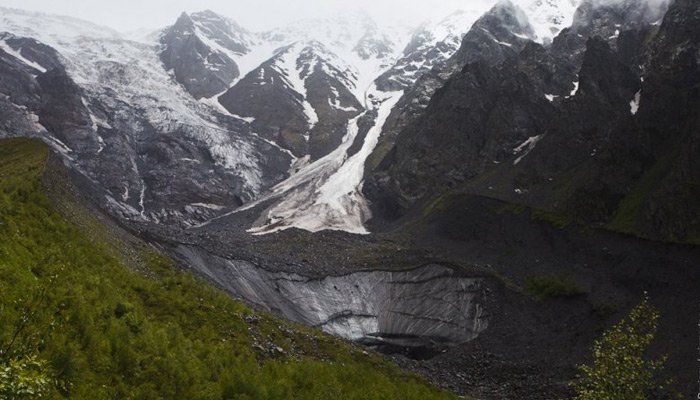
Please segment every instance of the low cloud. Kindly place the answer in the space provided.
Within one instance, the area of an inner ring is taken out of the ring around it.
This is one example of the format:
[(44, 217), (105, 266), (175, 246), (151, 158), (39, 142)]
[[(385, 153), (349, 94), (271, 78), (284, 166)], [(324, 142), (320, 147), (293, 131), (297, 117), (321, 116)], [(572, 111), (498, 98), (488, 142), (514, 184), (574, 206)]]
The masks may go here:
[(631, 5), (637, 3), (646, 3), (649, 9), (650, 13), (660, 16), (664, 14), (667, 10), (670, 4), (671, 0), (591, 0), (591, 2), (600, 5), (616, 5), (614, 4)]
[(346, 11), (365, 10), (379, 21), (390, 19), (416, 25), (424, 20), (442, 17), (461, 9), (487, 10), (497, 0), (404, 0), (400, 2), (393, 0), (242, 0), (125, 0), (117, 1), (105, 0), (0, 0), (0, 6), (73, 16), (124, 31), (146, 28), (160, 28), (173, 23), (182, 11), (192, 12), (210, 9), (235, 20), (243, 26), (252, 30), (264, 30), (289, 23), (306, 17), (315, 18)]

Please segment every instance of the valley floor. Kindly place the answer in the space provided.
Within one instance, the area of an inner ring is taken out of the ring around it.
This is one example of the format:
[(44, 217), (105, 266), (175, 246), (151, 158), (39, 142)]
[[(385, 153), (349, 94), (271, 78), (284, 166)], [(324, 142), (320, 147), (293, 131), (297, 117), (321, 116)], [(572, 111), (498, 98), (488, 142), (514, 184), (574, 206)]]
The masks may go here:
[[(693, 267), (700, 264), (700, 250), (695, 246), (653, 242), (613, 232), (592, 228), (553, 214), (484, 197), (455, 193), (424, 203), (396, 224), (373, 227), (383, 232), (361, 236), (331, 231), (312, 233), (292, 229), (265, 236), (252, 236), (244, 231), (257, 212), (241, 213), (203, 227), (183, 231), (154, 225), (133, 225), (133, 229), (146, 232), (158, 241), (166, 240), (168, 252), (230, 292), (298, 322), (316, 321), (317, 314), (334, 310), (341, 296), (324, 297), (324, 288), (330, 281), (340, 293), (366, 290), (362, 273), (375, 271), (375, 282), (381, 282), (384, 271), (417, 271), (426, 266), (441, 266), (454, 270), (453, 282), (463, 279), (480, 281), (484, 292), (473, 300), (484, 310), (479, 317), (488, 325), (472, 340), (445, 348), (434, 344), (405, 345), (375, 344), (395, 362), (456, 393), (488, 399), (540, 399), (563, 398), (570, 394), (569, 382), (577, 375), (576, 365), (588, 362), (592, 343), (603, 331), (628, 313), (647, 292), (662, 316), (658, 338), (651, 354), (669, 356), (665, 375), (675, 378), (679, 391), (691, 394), (695, 389), (693, 358), (686, 350), (695, 346), (696, 291), (700, 284), (700, 273)], [(435, 302), (435, 310), (444, 310), (436, 301), (450, 293), (446, 286), (439, 296), (416, 287), (412, 293), (426, 305)], [(244, 262), (261, 272), (254, 275), (226, 274), (226, 264)], [(288, 281), (300, 288), (312, 282), (320, 291), (312, 296), (287, 293)], [(391, 300), (369, 313), (387, 321), (396, 321), (381, 313), (398, 309)], [(366, 318), (368, 313), (355, 310), (351, 303), (342, 303), (348, 312), (345, 317), (352, 321), (353, 314)], [(240, 289), (243, 281), (257, 290), (258, 297)], [(416, 334), (415, 325), (406, 324), (399, 332)], [(378, 323), (389, 333), (401, 325)], [(285, 280), (274, 290), (277, 279)], [(460, 311), (455, 313), (451, 320), (457, 321)], [(279, 299), (271, 303), (260, 298)]]

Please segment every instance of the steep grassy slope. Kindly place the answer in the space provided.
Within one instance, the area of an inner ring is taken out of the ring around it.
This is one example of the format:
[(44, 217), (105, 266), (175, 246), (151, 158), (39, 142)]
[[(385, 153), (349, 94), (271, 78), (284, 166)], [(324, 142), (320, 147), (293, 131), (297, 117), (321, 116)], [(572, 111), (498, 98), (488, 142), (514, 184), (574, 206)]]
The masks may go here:
[(0, 367), (10, 359), (35, 354), (47, 363), (50, 375), (58, 381), (52, 386), (48, 398), (99, 399), (447, 399), (452, 397), (436, 390), (359, 349), (309, 329), (290, 325), (271, 316), (256, 312), (176, 268), (171, 261), (137, 240), (118, 237), (80, 204), (72, 203), (68, 194), (47, 196), (46, 192), (58, 191), (54, 168), (46, 168), (49, 152), (41, 142), (22, 140), (0, 140)]

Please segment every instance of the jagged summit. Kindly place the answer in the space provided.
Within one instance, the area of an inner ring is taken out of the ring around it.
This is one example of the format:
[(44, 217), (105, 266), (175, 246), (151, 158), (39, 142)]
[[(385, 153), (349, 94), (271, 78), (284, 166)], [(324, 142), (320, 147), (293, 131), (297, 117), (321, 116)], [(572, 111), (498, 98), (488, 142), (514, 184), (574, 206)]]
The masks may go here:
[(233, 50), (237, 54), (242, 55), (248, 53), (252, 45), (254, 45), (254, 39), (251, 33), (242, 27), (236, 22), (230, 18), (224, 17), (210, 10), (207, 10), (199, 12), (193, 13), (189, 16), (197, 25), (204, 36), (212, 38), (220, 45)]
[(536, 39), (534, 29), (528, 17), (522, 9), (509, 0), (501, 0), (488, 12), (475, 23), (475, 27), (494, 37), (500, 37), (510, 35), (526, 38), (532, 40)]
[(436, 19), (424, 23), (413, 32), (411, 39), (404, 49), (402, 55), (392, 67), (376, 80), (380, 88), (388, 90), (400, 90), (409, 88), (422, 76), (451, 57), (459, 49), (464, 35), (479, 16), (477, 11), (457, 11), (444, 18)]
[(160, 38), (160, 43), (162, 47), (161, 58), (167, 69), (172, 69), (177, 80), (196, 98), (209, 98), (226, 90), (232, 82), (248, 71), (242, 71), (236, 61), (251, 52), (252, 47), (257, 44), (255, 36), (251, 34), (233, 21), (209, 10), (190, 14), (183, 12), (174, 25), (163, 31)]

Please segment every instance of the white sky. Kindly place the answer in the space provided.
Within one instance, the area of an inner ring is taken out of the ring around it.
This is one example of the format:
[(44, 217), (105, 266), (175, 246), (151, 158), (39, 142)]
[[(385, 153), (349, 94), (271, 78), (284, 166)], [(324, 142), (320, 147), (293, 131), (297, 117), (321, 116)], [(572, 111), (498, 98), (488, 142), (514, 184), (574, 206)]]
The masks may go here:
[(341, 11), (363, 9), (369, 12), (377, 21), (390, 20), (416, 24), (431, 18), (443, 17), (459, 9), (486, 8), (497, 0), (0, 0), (0, 6), (30, 10), (77, 17), (122, 31), (130, 31), (143, 28), (156, 29), (172, 24), (182, 11), (198, 11), (210, 9), (235, 20), (241, 25), (251, 30), (264, 30), (306, 17), (321, 17)]

